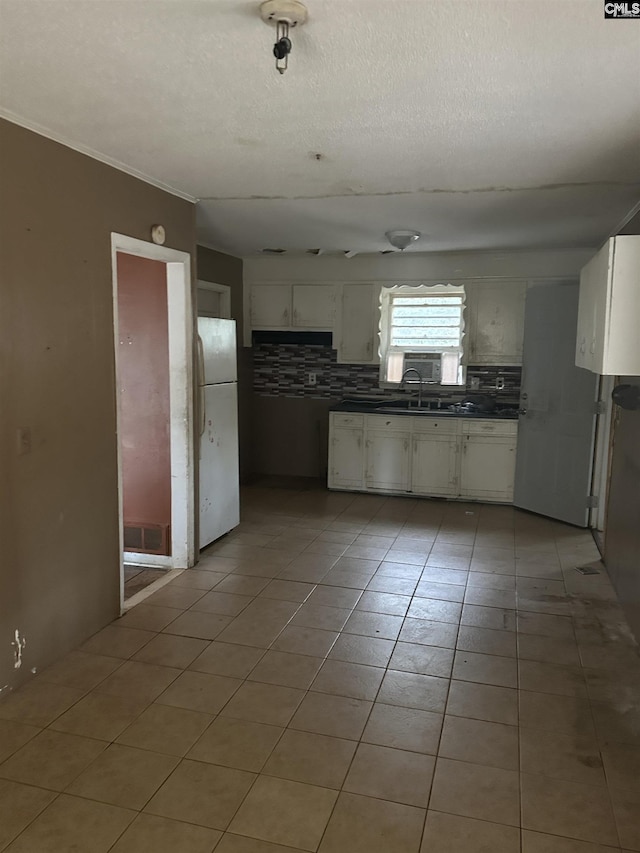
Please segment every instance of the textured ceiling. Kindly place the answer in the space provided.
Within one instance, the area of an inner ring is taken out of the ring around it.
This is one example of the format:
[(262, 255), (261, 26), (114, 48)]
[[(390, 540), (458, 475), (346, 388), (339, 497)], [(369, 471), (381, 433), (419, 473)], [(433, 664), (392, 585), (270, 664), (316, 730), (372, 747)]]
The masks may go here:
[(206, 243), (243, 255), (263, 247), (384, 250), (384, 230), (411, 227), (428, 234), (413, 250), (597, 245), (640, 198), (640, 21), (604, 21), (601, 0), (308, 0), (308, 26), (294, 33), (289, 72), (278, 76), (271, 57), (272, 33), (257, 17), (258, 3), (244, 0), (0, 0), (0, 105), (1, 113), (198, 199), (200, 236)]

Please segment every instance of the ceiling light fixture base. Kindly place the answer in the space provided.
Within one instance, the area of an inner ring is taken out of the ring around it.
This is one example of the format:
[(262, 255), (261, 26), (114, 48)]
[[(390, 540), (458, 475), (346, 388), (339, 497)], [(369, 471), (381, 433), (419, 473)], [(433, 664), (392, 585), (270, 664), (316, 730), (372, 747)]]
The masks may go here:
[(303, 25), (308, 20), (308, 11), (305, 5), (299, 0), (265, 0), (260, 6), (260, 16), (265, 23), (275, 26), (280, 22), (286, 22), (291, 28)]

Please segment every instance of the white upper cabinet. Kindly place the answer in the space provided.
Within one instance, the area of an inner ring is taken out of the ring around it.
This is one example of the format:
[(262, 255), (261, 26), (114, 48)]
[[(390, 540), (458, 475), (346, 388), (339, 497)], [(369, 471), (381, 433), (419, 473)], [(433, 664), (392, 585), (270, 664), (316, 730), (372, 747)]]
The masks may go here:
[(582, 270), (580, 280), (580, 293), (576, 347), (576, 365), (602, 375), (640, 376), (640, 236), (626, 235), (611, 238)]
[(250, 316), (252, 329), (298, 329), (333, 330), (335, 311), (335, 289), (333, 285), (261, 284), (251, 286), (251, 301)]
[(288, 328), (291, 324), (291, 285), (283, 284), (266, 284), (268, 285), (252, 286), (251, 291), (250, 316), (252, 328), (260, 329), (269, 328)]
[(339, 316), (338, 341), (338, 354), (337, 359), (339, 363), (352, 363), (379, 364), (379, 311), (380, 286), (363, 283), (345, 283), (342, 287)]
[(292, 288), (292, 326), (296, 328), (304, 328), (326, 330), (333, 330), (335, 314), (335, 289), (333, 285), (309, 284), (294, 284)]
[(467, 363), (473, 365), (518, 365), (522, 363), (526, 282), (522, 281), (475, 281), (466, 285), (466, 299), (465, 322), (466, 339), (465, 350)]

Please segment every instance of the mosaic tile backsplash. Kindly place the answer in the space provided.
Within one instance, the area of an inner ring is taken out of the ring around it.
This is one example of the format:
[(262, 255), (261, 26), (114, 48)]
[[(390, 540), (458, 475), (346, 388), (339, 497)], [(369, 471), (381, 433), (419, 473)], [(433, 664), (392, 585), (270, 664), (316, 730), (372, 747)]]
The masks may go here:
[[(379, 384), (379, 367), (371, 365), (337, 364), (337, 352), (327, 345), (286, 343), (253, 343), (253, 358), (254, 392), (263, 396), (311, 397), (316, 398), (343, 398), (354, 394), (397, 397), (404, 392), (394, 389), (380, 389)], [(469, 366), (467, 370), (467, 390), (490, 393), (503, 403), (517, 403), (520, 391), (521, 367), (503, 367)], [(427, 387), (424, 391), (424, 397), (459, 398), (465, 392), (462, 388), (451, 391), (441, 391)], [(500, 375), (504, 380), (504, 390), (496, 391), (496, 379)], [(308, 379), (310, 373), (316, 373), (316, 385), (310, 385)]]

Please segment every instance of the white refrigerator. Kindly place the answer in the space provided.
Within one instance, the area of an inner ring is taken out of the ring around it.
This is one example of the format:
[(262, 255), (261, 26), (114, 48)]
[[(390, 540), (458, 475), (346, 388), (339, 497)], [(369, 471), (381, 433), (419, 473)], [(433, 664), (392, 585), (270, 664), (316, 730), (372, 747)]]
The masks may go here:
[(235, 527), (239, 524), (238, 410), (237, 389), (236, 323), (232, 320), (198, 317), (199, 375), (200, 455), (199, 468), (200, 520), (199, 547), (203, 548)]

